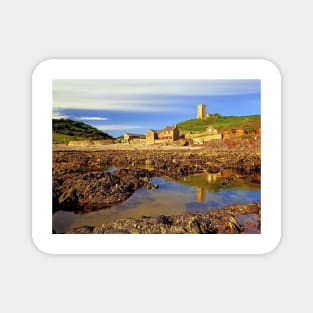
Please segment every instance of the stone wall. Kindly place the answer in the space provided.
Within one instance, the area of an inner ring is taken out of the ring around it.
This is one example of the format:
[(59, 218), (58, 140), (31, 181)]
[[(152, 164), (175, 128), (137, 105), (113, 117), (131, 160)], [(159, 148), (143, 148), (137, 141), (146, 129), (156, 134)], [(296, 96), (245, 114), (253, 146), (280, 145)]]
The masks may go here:
[(157, 134), (153, 131), (151, 130), (147, 132), (146, 135), (146, 143), (149, 144), (154, 144), (156, 139), (157, 139)]
[(70, 141), (68, 142), (68, 146), (94, 146), (105, 145), (114, 143), (114, 140), (109, 139), (107, 140), (78, 140)]

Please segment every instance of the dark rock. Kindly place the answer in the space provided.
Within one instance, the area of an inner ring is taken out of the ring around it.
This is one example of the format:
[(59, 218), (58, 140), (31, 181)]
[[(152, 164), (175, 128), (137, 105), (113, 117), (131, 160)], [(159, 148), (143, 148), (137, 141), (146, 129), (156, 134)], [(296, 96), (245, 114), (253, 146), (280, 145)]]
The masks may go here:
[(168, 216), (166, 216), (162, 215), (158, 217), (157, 222), (162, 224), (169, 225), (173, 224), (173, 220), (174, 221), (172, 217)]
[(74, 210), (78, 208), (79, 206), (79, 204), (77, 192), (76, 188), (70, 188), (67, 190), (62, 194), (61, 195), (58, 200), (59, 206), (64, 210)]
[(83, 226), (75, 228), (74, 229), (66, 233), (72, 234), (70, 233), (75, 234), (73, 233), (78, 234), (92, 234), (95, 228), (96, 227), (90, 226)]
[(152, 185), (149, 183), (148, 183), (144, 185), (146, 189), (151, 190), (152, 189)]
[[(157, 188), (157, 184), (147, 185), (153, 176), (165, 176), (177, 178), (200, 172), (206, 169), (210, 172), (216, 172), (223, 168), (238, 170), (242, 175), (253, 176), (252, 181), (256, 182), (261, 169), (261, 155), (251, 151), (239, 151), (228, 150), (224, 151), (210, 150), (192, 150), (194, 151), (174, 150), (169, 151), (161, 150), (155, 150), (119, 151), (115, 150), (95, 151), (53, 151), (53, 191), (52, 198), (54, 211), (62, 209), (86, 211), (109, 207), (116, 203), (124, 201), (138, 189), (144, 186), (148, 188)], [(107, 166), (123, 167), (111, 173), (103, 172), (103, 163)], [(234, 176), (225, 178), (221, 183), (229, 184), (238, 177)], [(143, 168), (135, 168), (135, 166), (143, 167), (148, 163), (155, 168), (151, 171)]]
[(191, 220), (188, 226), (189, 226), (190, 233), (195, 233), (200, 234), (201, 232), (200, 225), (197, 221)]
[(237, 176), (236, 175), (232, 175), (227, 177), (219, 183), (223, 184), (221, 185), (226, 185), (231, 183), (237, 180)]
[[(125, 200), (136, 190), (144, 185), (145, 181), (149, 180), (155, 174), (145, 169), (121, 169), (114, 172), (114, 173), (99, 171), (92, 171), (85, 173), (76, 172), (72, 173), (67, 172), (62, 176), (63, 184), (54, 183), (53, 188), (53, 209), (54, 211), (62, 209), (67, 210), (86, 212), (105, 208), (121, 202)], [(156, 188), (154, 184), (151, 188)]]
[[(95, 227), (92, 232), (95, 233), (118, 233), (131, 234), (135, 233), (146, 234), (162, 234), (166, 233), (171, 234), (186, 234), (190, 233), (197, 234), (214, 234), (218, 233), (229, 234), (238, 234), (245, 233), (245, 229), (240, 225), (235, 217), (253, 213), (260, 217), (260, 204), (252, 204), (239, 204), (227, 206), (223, 208), (211, 210), (207, 213), (187, 214), (183, 215), (167, 216), (162, 215), (157, 217), (144, 216), (140, 218), (126, 218), (118, 220), (108, 225), (104, 225)], [(73, 229), (70, 233), (89, 233), (90, 229), (89, 230), (85, 227)], [(254, 226), (256, 232), (260, 232), (260, 224)]]
[(220, 172), (220, 168), (216, 166), (211, 166), (207, 168), (207, 172), (210, 173), (219, 173)]

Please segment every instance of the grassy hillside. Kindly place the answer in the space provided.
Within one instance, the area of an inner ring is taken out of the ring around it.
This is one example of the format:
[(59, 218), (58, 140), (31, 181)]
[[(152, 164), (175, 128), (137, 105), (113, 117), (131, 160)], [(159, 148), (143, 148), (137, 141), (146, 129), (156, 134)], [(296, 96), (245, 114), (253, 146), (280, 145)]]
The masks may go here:
[(75, 140), (97, 140), (112, 139), (112, 136), (108, 135), (108, 134), (101, 131), (94, 127), (84, 123), (67, 119), (52, 119), (53, 135), (53, 142), (67, 142)]
[(193, 119), (181, 122), (177, 124), (178, 128), (182, 131), (204, 131), (209, 126), (216, 128), (219, 132), (230, 129), (235, 128), (240, 128), (248, 131), (262, 127), (261, 126), (261, 115), (239, 116), (222, 116), (215, 114), (203, 120), (199, 119)]

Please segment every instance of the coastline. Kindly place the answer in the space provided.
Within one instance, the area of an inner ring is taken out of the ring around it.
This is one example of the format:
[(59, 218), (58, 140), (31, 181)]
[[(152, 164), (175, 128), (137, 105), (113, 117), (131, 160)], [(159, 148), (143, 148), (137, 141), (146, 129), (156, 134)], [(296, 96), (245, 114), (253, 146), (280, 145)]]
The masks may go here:
[[(84, 147), (66, 147), (54, 146), (53, 155), (53, 211), (66, 210), (84, 213), (111, 207), (126, 200), (140, 188), (154, 189), (159, 187), (150, 184), (152, 177), (165, 177), (176, 179), (198, 173), (218, 173), (226, 169), (234, 170), (240, 174), (226, 177), (222, 183), (227, 184), (236, 179), (245, 179), (260, 184), (261, 160), (260, 152), (253, 149), (227, 149), (227, 151), (205, 147), (179, 147), (171, 145), (158, 147), (152, 146), (118, 145), (114, 144), (97, 147), (90, 146)], [(254, 213), (254, 220), (251, 227), (252, 233), (260, 231), (261, 223), (261, 203), (235, 203), (220, 209), (210, 210), (206, 213), (188, 213), (181, 215), (169, 215), (134, 217), (123, 218), (108, 225), (97, 226), (89, 225), (73, 228), (68, 233), (188, 233), (248, 233), (244, 218), (237, 219), (236, 215), (249, 216)], [(107, 173), (104, 169), (112, 166), (117, 168), (113, 171)]]
[[(84, 226), (76, 227), (65, 233), (68, 234), (245, 234), (252, 230), (255, 233), (260, 233), (261, 229), (261, 203), (250, 203), (248, 204), (234, 204), (218, 209), (214, 209), (210, 210), (206, 213), (188, 213), (181, 215), (177, 215), (169, 216), (161, 215), (157, 217), (143, 216), (140, 218), (123, 218), (107, 225), (95, 226), (88, 225)], [(254, 222), (248, 221), (241, 222), (242, 217), (254, 215), (257, 217)]]

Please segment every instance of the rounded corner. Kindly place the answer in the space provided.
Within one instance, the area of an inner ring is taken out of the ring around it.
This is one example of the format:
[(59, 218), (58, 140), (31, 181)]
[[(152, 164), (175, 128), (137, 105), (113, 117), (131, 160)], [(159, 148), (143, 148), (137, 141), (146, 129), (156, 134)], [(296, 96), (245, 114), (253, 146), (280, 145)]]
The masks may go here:
[(32, 71), (32, 75), (31, 75), (33, 79), (36, 75), (38, 74), (36, 73), (39, 73), (43, 71), (47, 68), (49, 67), (50, 63), (54, 62), (56, 60), (54, 59), (45, 59), (40, 61), (38, 61), (40, 62), (36, 64)]
[(42, 247), (41, 243), (37, 241), (36, 236), (35, 237), (33, 233), (32, 234), (31, 239), (33, 247), (38, 251), (43, 254), (46, 255), (52, 255), (55, 254), (51, 252)]
[(261, 252), (260, 254), (263, 255), (267, 255), (272, 253), (276, 251), (279, 247), (281, 243), (282, 239), (282, 234), (280, 233), (274, 241), (273, 239), (273, 243), (272, 243), (265, 248), (267, 248), (266, 250)]
[(279, 78), (281, 81), (282, 79), (282, 72), (279, 66), (273, 61), (269, 59), (265, 58), (261, 58), (260, 60), (269, 70), (272, 74), (276, 74)]

